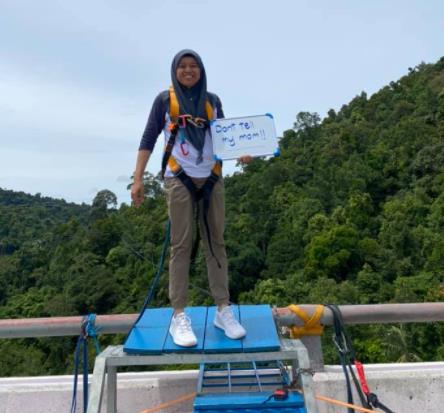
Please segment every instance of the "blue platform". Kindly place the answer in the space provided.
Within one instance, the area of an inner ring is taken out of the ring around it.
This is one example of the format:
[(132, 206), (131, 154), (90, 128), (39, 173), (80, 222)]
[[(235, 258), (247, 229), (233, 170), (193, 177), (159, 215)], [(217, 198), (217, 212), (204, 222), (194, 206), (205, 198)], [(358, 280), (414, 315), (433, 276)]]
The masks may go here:
[(270, 305), (242, 305), (232, 306), (235, 314), (247, 331), (247, 335), (242, 340), (233, 340), (226, 337), (223, 331), (213, 325), (213, 321), (216, 307), (187, 307), (184, 312), (190, 317), (198, 342), (196, 346), (188, 348), (180, 347), (174, 344), (168, 331), (173, 312), (172, 308), (145, 309), (143, 315), (130, 332), (122, 349), (127, 353), (134, 354), (188, 353), (221, 353), (234, 352), (239, 353), (273, 351), (280, 351), (280, 343)]

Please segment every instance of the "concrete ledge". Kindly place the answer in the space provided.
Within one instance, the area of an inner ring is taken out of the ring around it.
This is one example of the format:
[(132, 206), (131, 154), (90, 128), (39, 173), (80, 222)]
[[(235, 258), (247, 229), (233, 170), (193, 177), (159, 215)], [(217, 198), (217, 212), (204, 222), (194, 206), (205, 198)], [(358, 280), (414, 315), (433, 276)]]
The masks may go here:
[[(371, 391), (376, 392), (382, 402), (398, 413), (440, 413), (444, 404), (444, 362), (434, 363), (387, 364), (364, 366)], [(14, 378), (0, 378), (0, 413), (54, 413), (69, 412), (72, 394), (72, 376), (52, 376), (48, 377)], [(198, 371), (160, 371), (141, 373), (118, 373), (118, 413), (139, 413), (148, 408), (195, 391)], [(341, 400), (346, 400), (345, 381), (340, 366), (326, 366), (325, 371), (314, 375), (316, 393), (322, 395)], [(337, 408), (318, 401), (319, 413), (345, 413), (344, 408)], [(171, 409), (161, 411), (169, 413), (187, 413), (192, 411), (192, 402), (188, 402)], [(79, 381), (78, 412), (82, 411), (81, 381)], [(102, 412), (107, 411), (104, 405)]]
[[(48, 377), (8, 378), (0, 378), (0, 413), (53, 413), (70, 412), (73, 384), (73, 376), (50, 376)], [(118, 373), (118, 413), (138, 413), (146, 409), (195, 391), (197, 381), (198, 371), (165, 371), (141, 373)], [(178, 412), (187, 413), (192, 411), (192, 401), (178, 406), (173, 409), (163, 410), (168, 413)], [(82, 377), (78, 381), (77, 412), (83, 412)], [(102, 408), (102, 412), (106, 412), (106, 396)], [(88, 378), (91, 383), (92, 374)]]
[[(443, 411), (444, 401), (444, 361), (435, 363), (376, 364), (365, 366), (365, 371), (370, 391), (378, 395), (379, 400), (397, 413), (411, 413), (415, 412), (428, 413), (439, 413)], [(314, 377), (317, 394), (346, 401), (345, 381), (341, 366), (326, 366), (325, 372), (316, 373)], [(329, 413), (344, 412), (344, 409), (332, 409), (323, 402), (318, 402), (319, 413)], [(354, 400), (359, 401), (358, 395), (354, 394)]]

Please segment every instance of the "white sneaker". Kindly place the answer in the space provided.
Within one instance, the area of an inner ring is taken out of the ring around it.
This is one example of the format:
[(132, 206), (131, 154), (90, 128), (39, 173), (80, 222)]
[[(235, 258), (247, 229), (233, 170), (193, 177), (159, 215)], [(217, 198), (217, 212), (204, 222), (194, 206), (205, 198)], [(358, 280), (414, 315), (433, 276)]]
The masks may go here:
[(217, 310), (214, 320), (214, 325), (220, 329), (224, 330), (226, 336), (232, 339), (240, 339), (246, 335), (246, 331), (242, 325), (237, 321), (233, 314), (232, 310), (230, 306), (225, 306), (221, 311)]
[(175, 316), (173, 316), (170, 325), (169, 332), (171, 335), (175, 344), (179, 346), (186, 347), (191, 347), (197, 345), (197, 339), (192, 329), (191, 324), (191, 320), (183, 311)]

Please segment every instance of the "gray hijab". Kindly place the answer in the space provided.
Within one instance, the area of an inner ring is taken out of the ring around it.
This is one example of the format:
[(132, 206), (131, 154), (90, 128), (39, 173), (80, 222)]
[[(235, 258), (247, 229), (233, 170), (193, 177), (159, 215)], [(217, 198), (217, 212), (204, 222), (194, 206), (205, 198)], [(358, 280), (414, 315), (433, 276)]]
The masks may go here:
[[(200, 57), (195, 51), (188, 49), (184, 49), (177, 53), (172, 61), (171, 72), (172, 83), (179, 105), (180, 114), (189, 114), (195, 117), (207, 119), (207, 114), (205, 109), (205, 105), (207, 98), (207, 86), (205, 69)], [(200, 78), (197, 84), (190, 88), (181, 85), (178, 81), (176, 75), (177, 68), (181, 59), (186, 56), (190, 56), (195, 59), (200, 69)], [(185, 129), (181, 129), (185, 134), (186, 138), (199, 153), (197, 163), (202, 162), (202, 153), (205, 141), (205, 128), (198, 128), (188, 123)]]

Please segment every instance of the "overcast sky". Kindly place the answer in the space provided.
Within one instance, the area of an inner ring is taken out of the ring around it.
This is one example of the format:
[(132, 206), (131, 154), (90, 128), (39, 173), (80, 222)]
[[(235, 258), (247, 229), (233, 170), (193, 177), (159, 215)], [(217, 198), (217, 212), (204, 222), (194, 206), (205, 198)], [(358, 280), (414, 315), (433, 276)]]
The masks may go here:
[[(173, 55), (180, 49), (191, 48), (199, 52), (206, 67), (209, 90), (219, 94), (227, 117), (271, 113), (275, 116), (278, 135), (291, 127), (298, 111), (317, 112), (323, 117), (330, 108), (338, 109), (362, 91), (372, 94), (391, 81), (397, 79), (421, 62), (432, 63), (444, 55), (444, 2), (440, 0), (294, 1), (229, 0), (219, 1), (189, 0), (120, 0), (68, 1), (0, 0), (0, 187), (61, 198), (78, 203), (90, 203), (98, 190), (109, 189), (117, 194), (120, 202), (130, 202), (126, 187), (134, 168), (136, 153), (152, 102), (156, 95), (170, 84), (170, 66)], [(160, 139), (148, 168), (153, 173), (159, 172), (162, 144)], [(234, 161), (225, 163), (226, 172), (233, 173)]]

